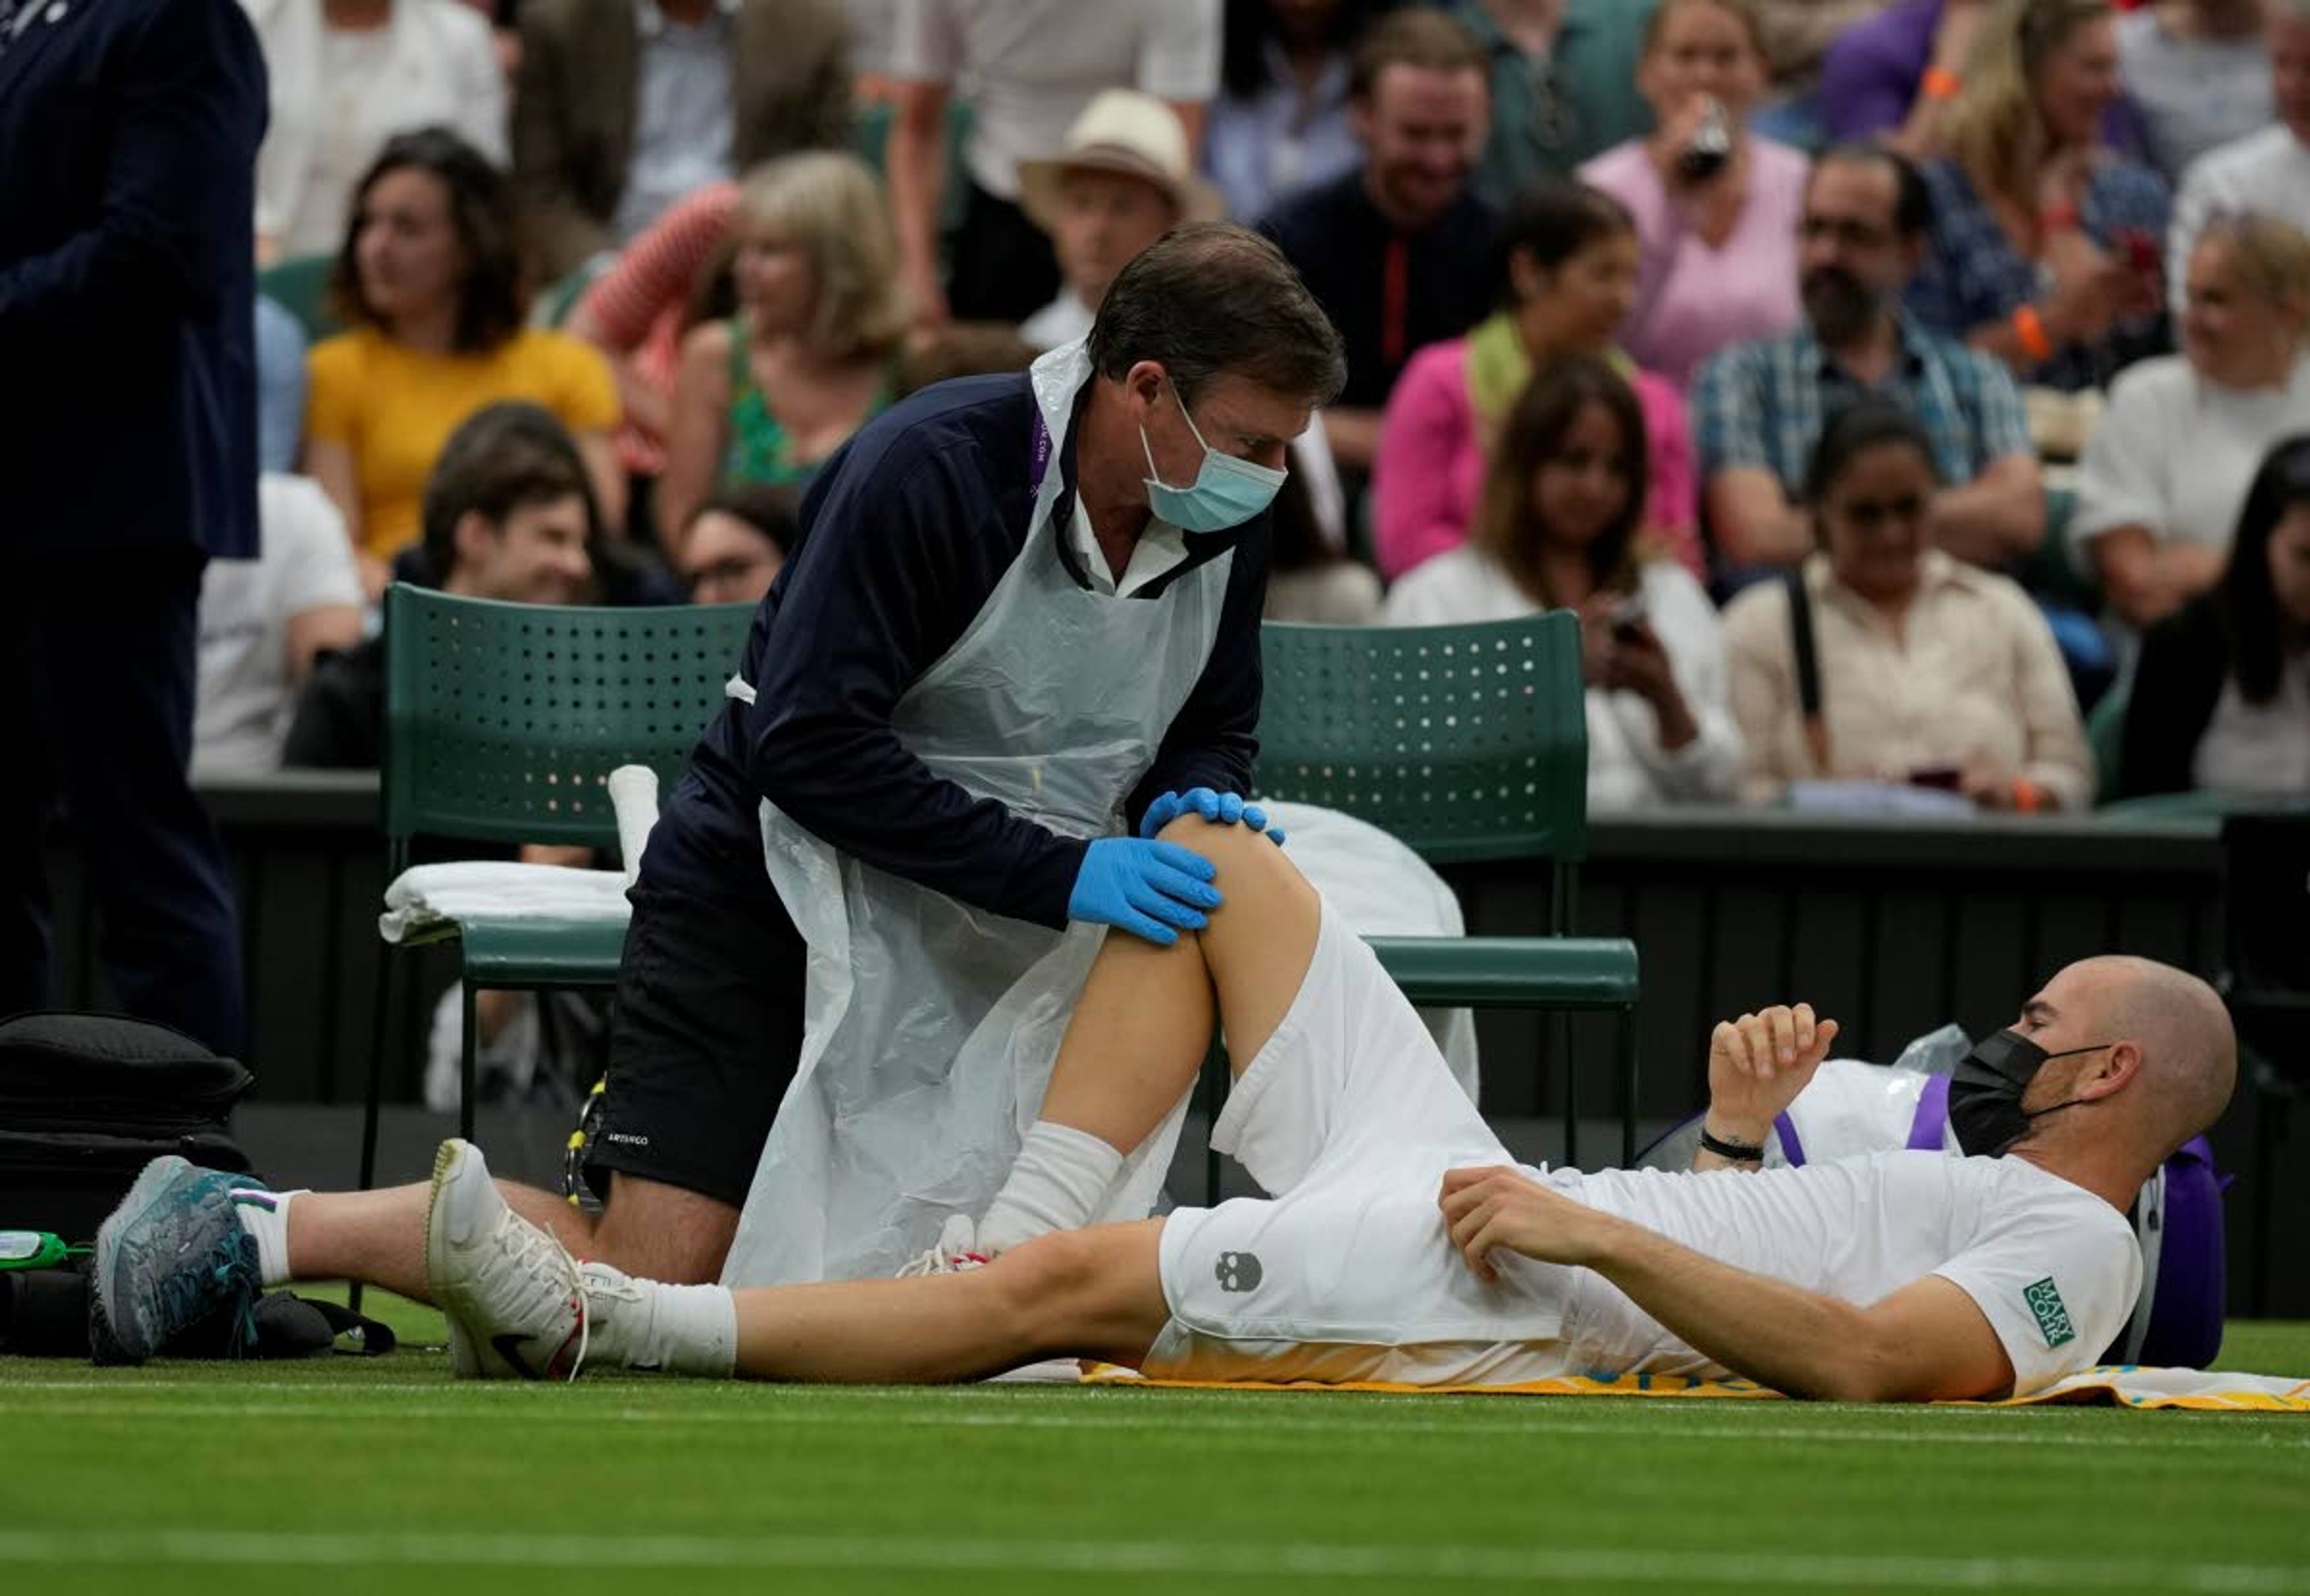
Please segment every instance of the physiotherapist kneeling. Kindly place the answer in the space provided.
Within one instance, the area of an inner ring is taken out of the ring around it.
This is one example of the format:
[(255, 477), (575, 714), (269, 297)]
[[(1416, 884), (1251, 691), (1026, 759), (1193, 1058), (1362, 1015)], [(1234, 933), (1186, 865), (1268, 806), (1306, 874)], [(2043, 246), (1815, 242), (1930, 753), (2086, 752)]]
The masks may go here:
[[(1111, 928), (1164, 944), (1201, 925), (1227, 887), (1200, 856), (1152, 837), (1182, 806), (1264, 825), (1245, 807), (1261, 699), (1259, 622), (1270, 552), (1268, 507), (1282, 481), (1285, 448), (1344, 377), (1339, 338), (1280, 254), (1253, 233), (1219, 223), (1170, 233), (1118, 274), (1086, 341), (1051, 351), (1027, 375), (968, 379), (929, 388), (872, 422), (827, 464), (803, 505), (803, 539), (757, 615), (726, 709), (711, 724), (643, 856), (620, 983), (607, 1088), (586, 1173), (609, 1202), (601, 1228), (686, 1279), (753, 1284), (883, 1275), (936, 1240), (946, 1216), (986, 1208), (1032, 1123), (1060, 1031), (1099, 941)], [(1177, 1115), (1118, 1171), (1113, 1209), (1148, 1211), (1178, 1129)]]

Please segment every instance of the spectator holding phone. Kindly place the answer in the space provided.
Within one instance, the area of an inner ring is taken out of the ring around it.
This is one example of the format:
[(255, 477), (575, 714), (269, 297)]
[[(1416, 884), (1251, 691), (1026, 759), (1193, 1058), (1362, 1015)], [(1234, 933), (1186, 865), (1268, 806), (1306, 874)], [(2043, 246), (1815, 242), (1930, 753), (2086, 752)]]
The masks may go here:
[(2160, 250), (2171, 206), (2167, 186), (2153, 169), (2118, 156), (2102, 143), (2103, 117), (2121, 95), (2115, 13), (2106, 0), (2002, 0), (1971, 37), (1967, 75), (1938, 128), (1947, 157), (1926, 167), (1935, 213), (1931, 247), (1906, 295), (1910, 311), (1924, 325), (2002, 358), (2023, 382), (2071, 392), (2103, 385), (2121, 367), (2166, 347)]
[(2093, 796), (2093, 772), (2067, 670), (2043, 613), (2010, 578), (1959, 561), (1931, 545), (1928, 510), (1941, 485), (1931, 437), (1906, 409), (1869, 396), (1831, 420), (1814, 455), (1805, 491), (1821, 547), (1785, 580), (1757, 585), (1739, 594), (1724, 615), (1731, 705), (1749, 756), (1741, 790), (1752, 801), (1773, 801), (1800, 782), (1951, 787), (1984, 809), (2031, 811), (2086, 807)]
[(1632, 388), (1611, 367), (1592, 357), (1571, 355), (1541, 369), (1507, 415), (1493, 451), (1469, 542), (1429, 559), (1395, 585), (1381, 617), (1392, 625), (1453, 624), (1521, 618), (1551, 609), (1576, 609), (1582, 621), (1592, 811), (1731, 797), (1741, 754), (1726, 704), (1723, 647), (1717, 615), (1700, 585), (1680, 564), (1641, 537), (1648, 476), (1645, 413)]
[(1641, 254), (1636, 299), (1623, 328), (1621, 345), (1637, 363), (1684, 388), (1706, 359), (1733, 342), (1776, 336), (1799, 323), (1795, 241), (1809, 166), (1802, 153), (1750, 132), (1747, 119), (1767, 88), (1763, 28), (1751, 0), (1664, 0), (1648, 21), (1636, 85), (1658, 118), (1656, 132), (1618, 146), (1581, 167), (1580, 178), (1620, 200), (1635, 220)]

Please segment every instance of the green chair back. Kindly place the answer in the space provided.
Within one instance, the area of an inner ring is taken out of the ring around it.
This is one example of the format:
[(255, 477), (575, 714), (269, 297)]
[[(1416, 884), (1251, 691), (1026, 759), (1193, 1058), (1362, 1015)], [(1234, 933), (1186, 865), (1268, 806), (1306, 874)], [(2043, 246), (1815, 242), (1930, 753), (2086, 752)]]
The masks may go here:
[(2199, 831), (2210, 832), (2223, 817), (2238, 811), (2268, 806), (2269, 799), (2258, 795), (2196, 790), (2136, 796), (2103, 805), (2093, 812), (2093, 820), (2117, 824), (2144, 823), (2184, 825)]
[(1569, 866), (1585, 858), (1587, 750), (1578, 619), (1568, 611), (1504, 622), (1426, 628), (1332, 627), (1270, 622), (1263, 627), (1264, 692), (1255, 789), (1263, 797), (1325, 805), (1377, 825), (1435, 863), (1534, 857)]
[(536, 295), (528, 317), (534, 326), (557, 330), (563, 327), (589, 287), (613, 265), (616, 257), (609, 253), (598, 253), (589, 257)]
[(2040, 543), (2012, 574), (2029, 593), (2077, 609), (2088, 616), (2098, 615), (2105, 602), (2097, 579), (2076, 565), (2071, 557), (2068, 528), (2076, 508), (2076, 494), (2068, 488), (2051, 488), (2045, 493), (2045, 531)]
[[(885, 101), (869, 101), (858, 107), (854, 122), (852, 150), (877, 173), (887, 179), (887, 148), (895, 110)], [(971, 101), (958, 97), (948, 100), (945, 115), (946, 133), (945, 163), (949, 173), (959, 173), (975, 119), (975, 108)], [(969, 185), (951, 179), (947, 184), (939, 224), (942, 232), (951, 232), (960, 224)]]
[(335, 258), (329, 255), (314, 255), (284, 259), (257, 273), (257, 291), (296, 316), (309, 342), (316, 342), (344, 330), (327, 306), (327, 282)]
[(2087, 741), (2096, 766), (2097, 791), (2103, 803), (2114, 802), (2123, 759), (2124, 722), (2130, 698), (2130, 681), (2121, 681), (2106, 690), (2088, 716), (2085, 726)]
[(723, 703), (725, 684), (738, 666), (754, 608), (745, 604), (624, 609), (513, 604), (459, 597), (398, 583), (386, 592), (386, 694), (382, 821), (399, 869), (412, 835), (499, 841), (615, 846), (617, 833), (605, 778), (621, 764), (648, 764), (668, 787), (682, 775), (702, 730)]

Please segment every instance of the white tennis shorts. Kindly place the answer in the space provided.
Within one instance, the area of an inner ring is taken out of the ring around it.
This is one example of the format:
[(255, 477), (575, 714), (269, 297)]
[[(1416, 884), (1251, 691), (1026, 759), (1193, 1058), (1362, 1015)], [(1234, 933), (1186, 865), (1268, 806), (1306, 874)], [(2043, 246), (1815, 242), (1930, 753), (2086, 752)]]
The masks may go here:
[[(1560, 1349), (1573, 1271), (1518, 1258), (1496, 1258), (1502, 1279), (1484, 1283), (1452, 1247), (1437, 1200), (1446, 1170), (1514, 1163), (1449, 1072), (1425, 1026), (1365, 943), (1326, 906), (1311, 965), (1285, 1019), (1235, 1086), (1212, 1132), (1213, 1146), (1236, 1157), (1272, 1196), (1173, 1212), (1160, 1238), (1160, 1279), (1171, 1316), (1143, 1367), (1151, 1378), (1507, 1384), (1568, 1372)], [(1553, 1184), (1576, 1185), (1579, 1175), (1525, 1171)]]

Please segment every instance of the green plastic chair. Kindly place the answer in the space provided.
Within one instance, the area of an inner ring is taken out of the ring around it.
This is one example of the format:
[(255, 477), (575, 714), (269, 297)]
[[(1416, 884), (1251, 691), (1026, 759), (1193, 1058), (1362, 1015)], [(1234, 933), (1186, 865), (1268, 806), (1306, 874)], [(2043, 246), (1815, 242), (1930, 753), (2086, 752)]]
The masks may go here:
[(2119, 824), (2150, 823), (2185, 826), (2193, 830), (2210, 832), (2221, 819), (2238, 811), (2267, 806), (2270, 801), (2264, 796), (2199, 790), (2148, 794), (2119, 800), (2097, 809), (2092, 814), (2094, 820)]
[(274, 300), (300, 320), (308, 342), (317, 342), (344, 330), (328, 307), (327, 284), (335, 256), (324, 254), (287, 258), (257, 273), (257, 291), (265, 297)]
[(537, 294), (529, 316), (531, 325), (556, 331), (563, 327), (589, 287), (616, 262), (615, 255), (603, 251), (590, 256)]
[(2098, 792), (2105, 805), (2117, 801), (2108, 796), (2116, 791), (2123, 760), (2123, 730), (2132, 684), (2123, 680), (2110, 688), (2098, 700), (2084, 724), (2087, 741), (2095, 763)]
[[(965, 148), (975, 122), (975, 108), (971, 101), (957, 96), (949, 98), (945, 112), (946, 133), (945, 166), (948, 176), (939, 223), (942, 232), (951, 232), (960, 225), (968, 186), (959, 179)], [(895, 117), (892, 105), (874, 100), (860, 107), (855, 116), (851, 149), (879, 176), (887, 178), (887, 149), (890, 129)]]
[[(647, 764), (668, 787), (685, 771), (699, 734), (722, 703), (724, 685), (739, 660), (755, 606), (742, 604), (631, 609), (523, 605), (459, 597), (399, 583), (386, 591), (386, 693), (382, 806), (389, 880), (408, 868), (414, 837), (615, 847), (618, 830), (604, 781), (620, 765)], [(623, 922), (477, 918), (461, 922), (424, 941), (459, 943), (463, 1002), (461, 1133), (471, 1139), (474, 1113), (475, 993), (481, 989), (606, 988), (614, 985), (625, 932)], [(374, 1180), (385, 1035), (396, 962), (388, 957), (378, 983), (361, 1152), (360, 1189)]]
[[(1637, 1128), (1638, 957), (1628, 940), (1572, 938), (1579, 865), (1587, 848), (1585, 705), (1577, 617), (1559, 612), (1521, 620), (1477, 625), (1394, 629), (1267, 623), (1263, 629), (1264, 692), (1254, 791), (1268, 799), (1326, 805), (1380, 827), (1435, 864), (1539, 859), (1551, 865), (1550, 937), (1373, 940), (1384, 967), (1416, 1003), (1608, 1012), (1618, 1017), (1617, 1062), (1623, 1095), (1623, 1162), (1634, 1162)], [(1567, 1067), (1568, 1163), (1576, 1155), (1577, 1071)]]
[(2067, 605), (2090, 616), (2100, 613), (2105, 601), (2096, 577), (2078, 566), (2071, 558), (2068, 528), (2076, 508), (2076, 493), (2069, 488), (2049, 488), (2045, 493), (2045, 531), (2038, 547), (2022, 560), (2014, 576), (2028, 592)]

